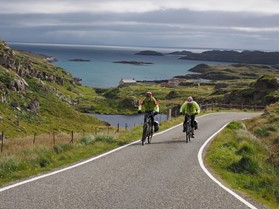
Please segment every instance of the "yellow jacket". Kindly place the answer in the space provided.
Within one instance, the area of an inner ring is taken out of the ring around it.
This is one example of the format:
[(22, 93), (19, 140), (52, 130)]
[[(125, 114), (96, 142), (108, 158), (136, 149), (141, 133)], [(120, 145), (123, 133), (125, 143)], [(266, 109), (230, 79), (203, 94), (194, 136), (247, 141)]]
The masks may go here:
[(159, 108), (157, 100), (153, 97), (150, 97), (152, 98), (148, 101), (145, 97), (141, 102), (140, 100), (140, 106), (139, 104), (138, 110), (142, 111), (142, 109), (144, 109), (143, 111), (153, 111), (153, 110), (157, 112), (159, 112)]
[(181, 107), (180, 109), (180, 113), (183, 113), (185, 115), (191, 115), (196, 113), (200, 113), (200, 108), (198, 104), (194, 101), (193, 101), (191, 105), (188, 105), (188, 104), (187, 100)]

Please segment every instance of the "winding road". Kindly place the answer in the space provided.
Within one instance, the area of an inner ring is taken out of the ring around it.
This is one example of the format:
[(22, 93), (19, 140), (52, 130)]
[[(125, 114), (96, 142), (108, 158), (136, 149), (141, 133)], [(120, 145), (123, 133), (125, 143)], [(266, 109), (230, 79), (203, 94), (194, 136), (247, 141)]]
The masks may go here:
[(76, 209), (80, 208), (85, 209), (142, 209), (181, 209), (185, 208), (192, 209), (227, 209), (263, 208), (250, 200), (245, 200), (230, 190), (228, 191), (208, 173), (201, 160), (202, 149), (206, 144), (224, 125), (233, 120), (237, 120), (256, 116), (261, 113), (215, 113), (197, 117), (199, 128), (195, 134), (195, 138), (189, 143), (185, 143), (185, 137), (181, 124), (170, 129), (156, 134), (151, 143), (143, 146), (139, 140), (133, 143), (104, 154), (65, 168), (4, 187), (0, 188), (0, 209)]

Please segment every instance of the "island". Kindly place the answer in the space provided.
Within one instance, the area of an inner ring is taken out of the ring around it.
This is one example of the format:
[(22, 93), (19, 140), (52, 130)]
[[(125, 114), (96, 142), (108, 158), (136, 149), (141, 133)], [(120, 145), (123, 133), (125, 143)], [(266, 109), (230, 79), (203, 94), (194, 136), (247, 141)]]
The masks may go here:
[(135, 55), (139, 55), (154, 56), (164, 56), (164, 54), (156, 51), (146, 50), (145, 51), (141, 51), (137, 53), (135, 53)]
[(117, 62), (112, 62), (115, 63), (125, 64), (138, 65), (146, 65), (155, 64), (150, 62), (135, 61), (115, 61)]
[(69, 61), (82, 62), (90, 62), (92, 60), (84, 59), (69, 59), (71, 60), (67, 60)]

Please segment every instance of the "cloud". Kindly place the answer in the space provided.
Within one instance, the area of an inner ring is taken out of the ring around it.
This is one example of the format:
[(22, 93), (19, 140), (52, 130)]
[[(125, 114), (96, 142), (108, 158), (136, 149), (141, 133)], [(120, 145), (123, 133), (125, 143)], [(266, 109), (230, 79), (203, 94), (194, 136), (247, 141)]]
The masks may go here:
[(121, 0), (78, 0), (50, 0), (46, 1), (28, 0), (23, 1), (15, 0), (4, 1), (0, 0), (1, 7), (0, 16), (0, 38), (8, 41), (35, 42), (75, 43), (94, 44), (140, 45), (161, 46), (184, 46), (221, 48), (225, 47), (236, 48), (278, 49), (279, 41), (279, 17), (277, 0), (243, 0), (242, 4), (232, 0), (209, 0), (205, 1), (191, 0)]
[(72, 0), (50, 0), (46, 1), (28, 0), (8, 0), (10, 1), (1, 0), (1, 9), (0, 13), (45, 13), (49, 14), (54, 13), (85, 12), (92, 13), (104, 12), (123, 13), (131, 12), (132, 13), (140, 13), (172, 9), (187, 9), (197, 11), (220, 11), (243, 12), (250, 12), (274, 14), (278, 14), (279, 2), (276, 0), (243, 0), (242, 3), (235, 0), (203, 0), (205, 1), (191, 0), (186, 1), (184, 0), (101, 0), (78, 0), (80, 1)]

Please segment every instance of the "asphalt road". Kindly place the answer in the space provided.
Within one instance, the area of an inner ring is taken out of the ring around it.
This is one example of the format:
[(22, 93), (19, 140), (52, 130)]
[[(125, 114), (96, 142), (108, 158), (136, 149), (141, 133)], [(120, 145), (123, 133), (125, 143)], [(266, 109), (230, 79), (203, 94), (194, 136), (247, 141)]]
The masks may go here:
[(215, 113), (196, 118), (199, 124), (199, 128), (195, 134), (195, 138), (189, 143), (185, 143), (185, 136), (182, 132), (182, 125), (175, 127), (165, 132), (155, 135), (151, 144), (141, 145), (140, 141), (107, 154), (88, 160), (81, 165), (77, 165), (42, 176), (7, 187), (0, 188), (0, 208), (11, 209), (59, 209), (70, 208), (76, 209), (80, 208), (121, 209), (145, 208), (162, 209), (181, 209), (185, 208), (194, 209), (219, 209), (217, 208), (225, 209), (232, 208), (236, 209), (253, 208), (262, 208), (248, 200), (253, 205), (249, 206), (242, 202), (220, 186), (207, 175), (199, 163), (198, 157), (198, 153), (204, 142), (228, 122), (234, 120), (252, 117), (260, 113)]

